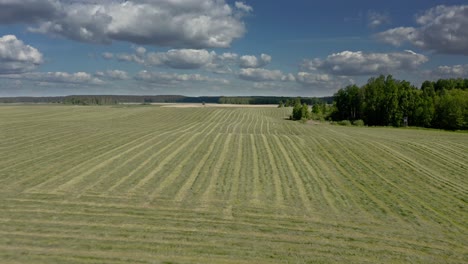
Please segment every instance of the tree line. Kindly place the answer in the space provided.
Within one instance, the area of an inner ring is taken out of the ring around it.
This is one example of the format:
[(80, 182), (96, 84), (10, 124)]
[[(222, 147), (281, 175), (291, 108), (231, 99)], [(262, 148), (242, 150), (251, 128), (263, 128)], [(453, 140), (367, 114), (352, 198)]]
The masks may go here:
[[(278, 104), (282, 106), (294, 106), (296, 98), (294, 97), (265, 96), (220, 96), (218, 103), (223, 104)], [(300, 98), (301, 104), (304, 103), (311, 105), (312, 104), (323, 102), (332, 102), (334, 97), (306, 97), (304, 98)]]
[(362, 120), (366, 125), (375, 126), (392, 126), (399, 127), (405, 125), (453, 130), (462, 129), (468, 129), (468, 79), (440, 79), (436, 81), (424, 81), (419, 89), (407, 81), (394, 79), (391, 75), (386, 76), (382, 75), (378, 77), (369, 79), (367, 83), (361, 87), (351, 85), (339, 90), (334, 96), (333, 110), (329, 117), (333, 120)]
[(292, 120), (300, 120), (305, 121), (311, 119), (324, 121), (328, 117), (331, 115), (334, 108), (328, 103), (324, 100), (313, 100), (312, 107), (309, 111), (309, 105), (308, 100), (304, 100), (304, 98), (298, 97), (293, 100), (288, 100), (284, 102), (280, 102), (278, 106), (280, 108), (293, 106), (293, 111), (289, 118)]
[[(292, 106), (295, 99), (294, 97), (274, 96), (203, 96), (193, 97), (177, 95), (72, 95), (68, 96), (42, 97), (0, 97), (0, 103), (58, 103), (80, 105), (100, 105), (107, 104), (130, 103), (208, 103), (231, 104), (280, 104), (286, 106)], [(317, 98), (313, 97), (301, 98), (301, 102), (309, 104), (309, 105), (317, 103), (332, 103), (333, 96)]]

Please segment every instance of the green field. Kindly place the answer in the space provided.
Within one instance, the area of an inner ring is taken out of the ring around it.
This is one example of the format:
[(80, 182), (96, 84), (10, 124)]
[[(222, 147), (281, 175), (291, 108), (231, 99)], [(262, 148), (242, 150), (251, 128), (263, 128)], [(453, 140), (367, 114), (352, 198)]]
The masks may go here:
[(468, 263), (468, 134), (431, 130), (353, 127), (346, 127), (323, 124), (304, 124), (285, 120), (292, 109), (262, 108), (176, 108), (149, 106), (78, 106), (19, 105), (0, 107), (0, 263), (329, 263)]

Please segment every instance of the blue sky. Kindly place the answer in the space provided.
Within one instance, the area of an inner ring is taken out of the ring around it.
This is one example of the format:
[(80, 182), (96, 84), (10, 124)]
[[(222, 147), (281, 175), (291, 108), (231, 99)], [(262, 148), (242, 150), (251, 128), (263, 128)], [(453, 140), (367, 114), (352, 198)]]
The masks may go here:
[(435, 80), (439, 78), (468, 78), (468, 6), (465, 1), (438, 1), (432, 0), (396, 1), (307, 1), (291, 0), (287, 1), (165, 0), (126, 1), (122, 0), (0, 0), (0, 96), (38, 96), (84, 94), (176, 94), (197, 96), (206, 95), (252, 95), (327, 96), (350, 84), (363, 85), (369, 78), (383, 74), (391, 74), (400, 79), (405, 79), (418, 86), (424, 79)]

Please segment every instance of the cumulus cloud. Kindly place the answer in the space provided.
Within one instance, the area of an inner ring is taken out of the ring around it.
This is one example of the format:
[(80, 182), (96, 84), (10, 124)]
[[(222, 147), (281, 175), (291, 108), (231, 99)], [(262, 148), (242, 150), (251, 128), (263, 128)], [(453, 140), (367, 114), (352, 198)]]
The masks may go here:
[[(146, 52), (146, 49), (142, 47), (135, 48), (135, 53), (131, 54), (126, 53), (114, 54), (106, 52), (101, 55), (106, 59), (116, 59), (120, 61), (134, 62), (140, 64), (148, 66), (164, 66), (175, 69), (197, 69), (210, 66), (217, 60), (222, 59), (213, 51), (210, 52), (203, 49), (174, 49), (164, 52)], [(226, 54), (225, 52), (223, 60), (228, 60), (228, 57), (234, 57), (234, 54)]]
[(281, 88), (283, 87), (281, 83), (275, 82), (255, 82), (253, 85), (253, 87), (259, 89), (263, 89), (268, 90)]
[(103, 54), (102, 52), (102, 57), (106, 59), (112, 59), (114, 58), (114, 54), (113, 54), (109, 52), (104, 52)]
[(428, 75), (432, 77), (432, 79), (437, 78), (467, 78), (468, 74), (468, 64), (463, 65), (444, 66), (440, 66), (433, 70), (426, 72), (427, 74)]
[(313, 71), (321, 71), (329, 74), (345, 76), (364, 75), (385, 74), (400, 70), (413, 70), (422, 64), (428, 61), (427, 57), (409, 50), (404, 52), (384, 53), (365, 53), (361, 51), (354, 52), (352, 51), (345, 51), (333, 54), (324, 59), (305, 60), (302, 65), (302, 70)]
[(208, 52), (207, 50), (185, 49), (180, 49), (178, 50), (170, 50), (166, 52), (152, 53), (148, 53), (146, 62), (150, 65), (164, 65), (176, 69), (196, 69), (201, 68), (212, 63), (216, 57), (216, 52)]
[(143, 70), (138, 73), (135, 77), (135, 79), (140, 81), (152, 83), (169, 84), (177, 84), (183, 82), (217, 82), (225, 84), (229, 83), (229, 80), (222, 79), (212, 78), (198, 74), (179, 74), (175, 73), (153, 72)]
[(279, 70), (271, 70), (255, 68), (244, 68), (246, 69), (241, 69), (238, 75), (240, 79), (256, 82), (287, 81), (294, 81), (295, 77), (291, 74), (284, 74)]
[(304, 72), (300, 72), (297, 74), (296, 81), (302, 84), (317, 84), (331, 81), (331, 76), (327, 74), (321, 74)]
[(135, 50), (137, 55), (142, 56), (146, 53), (146, 49), (143, 47), (136, 47)]
[(105, 83), (100, 79), (91, 75), (91, 74), (84, 72), (69, 73), (65, 72), (29, 72), (31, 73), (13, 74), (5, 75), (4, 77), (12, 79), (19, 79), (23, 80), (34, 81), (44, 83), (54, 83), (77, 84), (82, 84), (99, 85)]
[(260, 58), (255, 57), (257, 56), (247, 55), (241, 56), (239, 60), (239, 66), (242, 68), (259, 68), (265, 66), (271, 62), (272, 58), (270, 55), (266, 54), (261, 54)]
[(20, 40), (13, 35), (6, 35), (0, 38), (0, 74), (11, 74), (24, 72), (31, 71), (43, 62), (43, 55), (35, 48), (25, 44)]
[(163, 52), (148, 52), (142, 47), (136, 47), (134, 53), (127, 53), (115, 54), (107, 52), (103, 53), (102, 57), (106, 59), (116, 59), (120, 61), (133, 62), (147, 66), (161, 66), (174, 69), (203, 69), (212, 72), (221, 74), (232, 73), (231, 66), (238, 66), (242, 68), (257, 68), (262, 67), (270, 63), (272, 59), (270, 55), (266, 54), (262, 54), (258, 57), (249, 55), (239, 56), (238, 54), (229, 52), (218, 55), (215, 51), (209, 51), (205, 49), (173, 49)]
[(226, 52), (228, 53), (224, 53), (218, 56), (219, 59), (225, 61), (223, 60), (228, 60), (232, 61), (237, 60), (238, 56), (238, 54), (234, 53)]
[(94, 76), (107, 78), (115, 80), (124, 80), (129, 79), (128, 73), (124, 71), (120, 70), (108, 70), (106, 71), (99, 71), (94, 74), (96, 75)]
[(59, 15), (59, 11), (60, 5), (58, 1), (52, 0), (0, 0), (0, 24), (27, 23), (32, 23), (40, 21), (44, 19), (51, 19), (56, 17)]
[(145, 63), (145, 59), (137, 54), (129, 54), (123, 53), (121, 54), (117, 54), (112, 56), (111, 58), (113, 57), (120, 61), (131, 62), (140, 63), (138, 64), (143, 64)]
[(377, 11), (369, 11), (367, 16), (368, 20), (368, 26), (371, 28), (376, 28), (380, 26), (385, 25), (390, 23), (390, 18), (388, 14), (376, 12)]
[(340, 76), (335, 76), (327, 74), (319, 73), (303, 72), (299, 72), (296, 76), (296, 82), (306, 89), (308, 91), (314, 91), (314, 93), (319, 94), (323, 96), (333, 94), (338, 90), (348, 85), (355, 83), (354, 80), (348, 77)]
[[(418, 34), (417, 29), (416, 29), (412, 27), (397, 27), (378, 34), (376, 36), (380, 41), (388, 43), (395, 46), (399, 46), (403, 43), (407, 41), (417, 43), (419, 37), (416, 35)], [(421, 44), (423, 43), (418, 43)]]
[(240, 2), (236, 1), (235, 3), (235, 7), (245, 12), (252, 12), (253, 10), (254, 9), (250, 6), (244, 3), (245, 2)]
[(452, 6), (447, 6), (441, 5), (428, 10), (416, 18), (417, 27), (400, 27), (391, 29), (377, 34), (376, 38), (384, 42), (397, 46), (401, 45), (406, 42), (423, 49), (430, 50), (440, 53), (447, 54), (457, 54), (468, 55), (468, 5)]
[(237, 4), (237, 10), (233, 8), (223, 0), (186, 0), (182, 1), (166, 0), (152, 1), (148, 0), (138, 1), (121, 1), (117, 0), (95, 1), (23, 0), (0, 0), (0, 23), (4, 24), (23, 23), (31, 24), (30, 30), (34, 32), (56, 35), (83, 42), (102, 43), (109, 43), (115, 40), (126, 41), (138, 44), (148, 44), (162, 46), (197, 48), (214, 47), (228, 47), (234, 39), (242, 37), (245, 31), (245, 26), (237, 12), (249, 12), (249, 6), (242, 4)]

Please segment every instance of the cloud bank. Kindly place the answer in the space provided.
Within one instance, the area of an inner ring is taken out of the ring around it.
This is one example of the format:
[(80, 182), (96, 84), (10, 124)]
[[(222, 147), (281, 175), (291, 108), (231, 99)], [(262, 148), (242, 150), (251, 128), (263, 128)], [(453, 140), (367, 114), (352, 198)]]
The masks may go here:
[(253, 11), (251, 7), (241, 2), (236, 2), (236, 8), (232, 7), (223, 0), (166, 0), (152, 1), (148, 0), (136, 1), (119, 1), (115, 0), (93, 1), (88, 0), (74, 1), (44, 0), (0, 0), (0, 24), (8, 24), (23, 23), (30, 24), (29, 30), (33, 32), (59, 36), (82, 42), (99, 43), (110, 43), (114, 41), (125, 41), (138, 44), (177, 47), (202, 48), (228, 48), (235, 39), (242, 37), (245, 32), (245, 26), (242, 20), (242, 13)]
[(444, 54), (453, 54), (468, 55), (468, 5), (454, 6), (446, 6), (442, 5), (430, 9), (415, 18), (419, 27), (397, 27), (377, 34), (376, 38), (383, 42), (398, 46), (407, 43), (419, 48), (433, 51)]
[(166, 52), (152, 53), (147, 54), (147, 58), (146, 62), (150, 65), (164, 65), (171, 68), (178, 69), (198, 69), (213, 63), (216, 58), (216, 52), (208, 52), (207, 50), (185, 49), (180, 49), (178, 50), (170, 50)]
[(149, 83), (168, 84), (178, 84), (182, 82), (214, 82), (227, 84), (229, 82), (224, 79), (212, 78), (199, 74), (184, 74), (172, 73), (156, 72), (152, 72), (145, 70), (138, 72), (134, 79), (136, 80)]
[(272, 59), (271, 55), (265, 54), (261, 54), (261, 55), (258, 59), (256, 56), (250, 55), (245, 55), (240, 57), (239, 62), (239, 66), (242, 68), (258, 68), (263, 67), (270, 63)]
[(75, 84), (79, 84), (84, 85), (82, 84), (93, 85), (99, 85), (104, 84), (104, 81), (96, 77), (93, 77), (91, 74), (84, 72), (69, 73), (65, 72), (30, 72), (32, 73), (12, 74), (4, 76), (10, 79), (18, 79), (37, 82), (44, 83), (54, 83)]
[(277, 70), (272, 70), (253, 68), (247, 68), (245, 69), (241, 69), (239, 73), (239, 78), (244, 80), (256, 82), (281, 81), (294, 81), (295, 77), (291, 74), (283, 74), (281, 71)]
[(121, 61), (138, 63), (147, 66), (160, 66), (175, 69), (185, 70), (204, 69), (213, 72), (223, 74), (232, 72), (231, 66), (235, 65), (241, 68), (260, 68), (266, 66), (272, 61), (272, 57), (267, 54), (262, 54), (258, 57), (253, 55), (244, 55), (239, 57), (239, 55), (235, 53), (226, 52), (218, 55), (215, 51), (209, 51), (205, 49), (173, 49), (163, 52), (147, 52), (145, 48), (141, 47), (136, 47), (134, 53), (127, 53), (115, 54), (108, 52), (101, 53), (103, 58), (109, 60), (115, 59)]
[(415, 70), (422, 64), (428, 61), (427, 57), (409, 50), (404, 52), (382, 53), (367, 53), (360, 51), (345, 51), (329, 55), (326, 59), (322, 59), (306, 60), (302, 63), (301, 68), (307, 71), (321, 71), (329, 74), (343, 76), (370, 75), (385, 74), (403, 70)]
[(452, 78), (456, 77), (457, 78), (468, 78), (468, 64), (463, 65), (444, 66), (440, 66), (433, 70), (426, 72), (429, 77), (432, 77), (432, 79), (437, 78)]
[(99, 71), (95, 73), (95, 76), (103, 78), (107, 78), (113, 80), (125, 80), (129, 79), (128, 73), (126, 71), (118, 70), (109, 70), (105, 71)]

